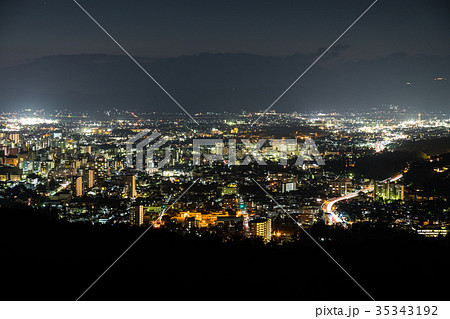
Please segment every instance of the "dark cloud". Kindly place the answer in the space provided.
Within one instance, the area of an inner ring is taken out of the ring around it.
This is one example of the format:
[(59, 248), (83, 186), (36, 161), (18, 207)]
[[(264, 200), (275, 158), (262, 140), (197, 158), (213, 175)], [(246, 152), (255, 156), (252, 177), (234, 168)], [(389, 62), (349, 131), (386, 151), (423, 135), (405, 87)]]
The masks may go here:
[[(286, 56), (301, 52), (313, 52), (319, 47), (326, 48), (368, 7), (372, 0), (348, 0), (344, 1), (326, 0), (304, 1), (278, 0), (219, 1), (201, 0), (194, 1), (156, 0), (143, 1), (131, 0), (103, 1), (78, 1), (122, 44), (134, 55), (156, 58), (197, 54), (201, 52), (218, 53), (248, 53), (267, 56)], [(0, 2), (0, 39), (2, 46), (0, 53), (0, 66), (10, 65), (45, 55), (90, 53), (121, 54), (120, 49), (71, 1), (42, 1), (17, 0)], [(345, 51), (343, 58), (357, 61), (361, 59), (381, 57), (395, 52), (404, 51), (410, 54), (427, 54), (450, 55), (450, 42), (448, 38), (450, 23), (448, 17), (450, 4), (448, 0), (391, 0), (378, 2), (339, 42), (349, 44), (351, 49)], [(331, 54), (335, 54), (338, 47), (333, 48)]]

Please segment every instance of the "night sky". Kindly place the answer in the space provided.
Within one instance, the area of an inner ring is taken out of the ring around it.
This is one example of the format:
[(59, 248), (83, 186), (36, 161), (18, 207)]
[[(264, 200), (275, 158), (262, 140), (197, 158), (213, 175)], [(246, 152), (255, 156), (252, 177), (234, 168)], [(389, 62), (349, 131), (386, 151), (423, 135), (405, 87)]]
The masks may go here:
[[(151, 61), (201, 53), (244, 53), (266, 57), (283, 57), (295, 55), (317, 56), (320, 49), (328, 47), (373, 1), (368, 0), (260, 1), (133, 1), (91, 1), (79, 0), (81, 4), (134, 56), (147, 58)], [(450, 51), (450, 2), (445, 0), (380, 0), (339, 42), (334, 59), (325, 58), (318, 66), (331, 68), (350, 63), (359, 63), (363, 60), (379, 60), (394, 54), (403, 53), (409, 56), (433, 56), (436, 64), (443, 63), (442, 70), (435, 66), (426, 76), (447, 74)], [(38, 0), (34, 1), (8, 0), (2, 2), (0, 9), (0, 67), (10, 67), (30, 62), (39, 57), (62, 54), (70, 55), (93, 54), (124, 55), (122, 51), (70, 0)], [(0, 101), (16, 108), (21, 103), (29, 103), (34, 93), (36, 103), (49, 103), (50, 95), (56, 93), (51, 90), (40, 95), (28, 87), (14, 87), (15, 93), (1, 91), (7, 98)], [(271, 77), (277, 75), (275, 88), (271, 93), (274, 99), (281, 92), (277, 91), (303, 71), (303, 64), (294, 65), (292, 74), (286, 74), (287, 78), (280, 78), (281, 74), (267, 73)], [(10, 96), (17, 97), (22, 89), (27, 91), (28, 98), (15, 104)], [(271, 102), (269, 96), (263, 100), (257, 101), (253, 107), (263, 108)], [(212, 100), (202, 101), (194, 98), (189, 102), (197, 104), (212, 104)], [(132, 105), (141, 105), (149, 97), (144, 97)], [(245, 90), (245, 87), (230, 86), (230, 90)], [(155, 67), (162, 73), (158, 75), (164, 78), (164, 68)], [(69, 91), (77, 88), (60, 88), (60, 92)], [(242, 100), (247, 106), (250, 97)], [(0, 69), (0, 84), (4, 84)], [(187, 72), (180, 70), (181, 78)], [(171, 79), (167, 79), (167, 85), (171, 85)], [(238, 99), (225, 102), (236, 103)], [(31, 71), (23, 75), (30, 76)], [(195, 82), (195, 77), (188, 80)]]

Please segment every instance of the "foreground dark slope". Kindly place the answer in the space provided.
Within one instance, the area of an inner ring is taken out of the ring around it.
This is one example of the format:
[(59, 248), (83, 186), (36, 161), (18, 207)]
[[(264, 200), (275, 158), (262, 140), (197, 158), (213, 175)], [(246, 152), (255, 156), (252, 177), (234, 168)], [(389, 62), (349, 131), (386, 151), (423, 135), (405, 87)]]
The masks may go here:
[[(150, 231), (84, 296), (84, 300), (276, 300), (365, 300), (369, 298), (328, 258), (305, 236), (298, 244), (284, 247), (266, 247), (258, 243), (242, 242), (224, 244), (213, 238), (202, 238), (179, 235), (163, 231)], [(50, 218), (48, 213), (39, 213), (17, 208), (1, 208), (2, 274), (1, 300), (75, 300), (121, 253), (143, 230), (124, 227), (98, 227), (70, 224)], [(448, 286), (448, 253), (449, 243), (448, 239), (426, 240), (407, 234), (393, 232), (380, 225), (373, 227), (361, 225), (348, 232), (335, 230), (330, 236), (335, 239), (323, 245), (377, 300), (437, 300), (446, 298), (445, 292), (437, 288)], [(312, 233), (321, 234), (320, 228), (316, 228)]]

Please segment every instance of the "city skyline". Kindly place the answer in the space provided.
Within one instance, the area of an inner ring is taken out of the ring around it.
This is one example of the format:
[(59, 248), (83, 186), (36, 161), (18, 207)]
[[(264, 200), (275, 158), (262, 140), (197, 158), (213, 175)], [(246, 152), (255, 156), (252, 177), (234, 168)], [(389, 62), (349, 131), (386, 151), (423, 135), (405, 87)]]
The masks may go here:
[(0, 17), (0, 137), (0, 241), (6, 245), (2, 252), (2, 300), (136, 301), (141, 300), (324, 300), (350, 300), (371, 301), (373, 306), (337, 310), (326, 303), (314, 309), (316, 318), (330, 313), (385, 315), (433, 315), (442, 309), (430, 303), (423, 307), (374, 306), (381, 300), (446, 300), (441, 287), (448, 287), (448, 250), (450, 246), (450, 83), (449, 2), (443, 0), (249, 1), (161, 1), (18, 0), (1, 3)]
[[(409, 241), (418, 241), (432, 245), (431, 239), (446, 241), (450, 223), (448, 216), (449, 133), (450, 125), (448, 115), (436, 113), (411, 113), (394, 105), (375, 112), (298, 114), (269, 111), (258, 125), (251, 125), (261, 113), (219, 113), (197, 114), (198, 126), (181, 114), (136, 113), (125, 110), (113, 110), (101, 116), (58, 112), (47, 114), (41, 110), (28, 110), (0, 115), (1, 131), (0, 206), (11, 211), (32, 210), (56, 219), (63, 229), (77, 224), (95, 237), (101, 229), (115, 233), (115, 229), (131, 234), (140, 229), (139, 241), (125, 241), (131, 254), (123, 256), (125, 264), (134, 263), (132, 255), (142, 250), (141, 240), (150, 245), (157, 243), (166, 251), (162, 242), (151, 240), (156, 236), (181, 236), (177, 243), (193, 240), (215, 251), (221, 249), (215, 244), (263, 246), (270, 255), (274, 249), (291, 249), (305, 255), (305, 248), (292, 248), (313, 241), (335, 255), (332, 243), (346, 242), (342, 235), (350, 236), (358, 228), (365, 237), (372, 233), (364, 228), (371, 227)], [(369, 280), (365, 273), (349, 273), (347, 293), (358, 298), (379, 298), (387, 293)], [(100, 273), (88, 273), (82, 275), (83, 288), (76, 284), (63, 295), (78, 293), (78, 300), (91, 298), (104, 288), (110, 274), (96, 278)], [(346, 276), (330, 258), (322, 261), (337, 276)], [(320, 166), (314, 149), (304, 147), (306, 140), (313, 140), (324, 162)], [(165, 139), (152, 153), (147, 152), (153, 144)], [(165, 165), (154, 165), (154, 156)], [(196, 140), (205, 142), (197, 151)], [(157, 139), (145, 140), (155, 133), (159, 134)]]

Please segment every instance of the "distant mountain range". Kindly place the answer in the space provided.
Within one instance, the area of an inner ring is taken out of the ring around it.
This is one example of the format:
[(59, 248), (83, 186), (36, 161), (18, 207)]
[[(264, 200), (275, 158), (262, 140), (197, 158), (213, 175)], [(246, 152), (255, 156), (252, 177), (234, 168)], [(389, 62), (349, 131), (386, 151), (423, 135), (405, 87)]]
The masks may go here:
[[(180, 110), (127, 56), (95, 54), (45, 56), (21, 65), (0, 69), (0, 111), (21, 109), (25, 107), (43, 107), (47, 109), (64, 108), (76, 111), (109, 109), (115, 107), (141, 111), (161, 111), (176, 112)], [(333, 54), (316, 65), (273, 107), (277, 110), (288, 111), (364, 109), (385, 104), (392, 104), (414, 107), (425, 110), (439, 110), (448, 111), (450, 107), (450, 80), (435, 80), (440, 77), (447, 78), (450, 73), (450, 56), (410, 56), (403, 53), (397, 53), (380, 59), (341, 63)], [(190, 112), (257, 110), (265, 109), (305, 70), (317, 55), (298, 54), (286, 57), (268, 57), (249, 54), (205, 54), (150, 60), (146, 58), (137, 58), (148, 71)]]

